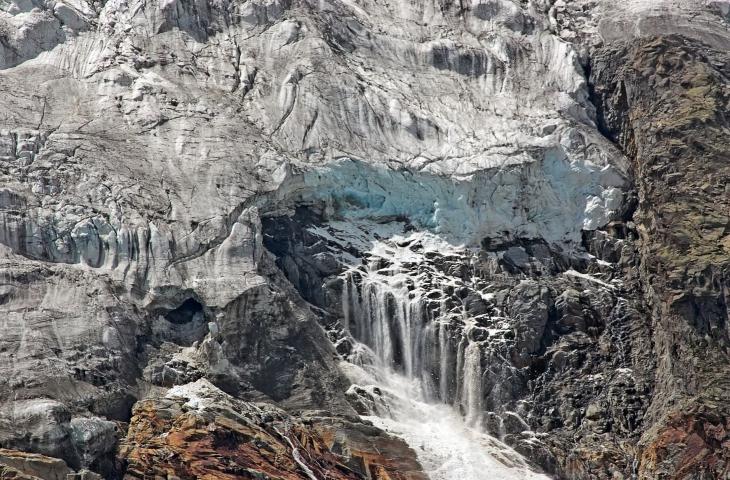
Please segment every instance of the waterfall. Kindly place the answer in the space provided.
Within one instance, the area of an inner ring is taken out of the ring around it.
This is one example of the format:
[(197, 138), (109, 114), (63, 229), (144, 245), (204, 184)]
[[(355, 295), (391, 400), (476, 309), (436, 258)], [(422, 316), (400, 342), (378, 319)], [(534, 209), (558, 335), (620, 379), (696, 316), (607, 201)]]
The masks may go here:
[(477, 343), (469, 343), (466, 347), (464, 353), (464, 359), (462, 403), (463, 409), (466, 414), (466, 421), (469, 426), (480, 426), (482, 415), (482, 395), (481, 372), (481, 352)]
[(380, 397), (369, 400), (374, 407), (368, 419), (381, 428), (404, 439), (416, 452), (430, 480), (537, 479), (548, 478), (532, 471), (516, 452), (482, 431), (484, 397), (482, 344), (469, 334), (474, 322), (446, 291), (450, 286), (449, 278), (441, 277), (420, 257), (391, 244), (368, 262), (348, 269), (343, 275), (343, 325), (357, 342), (349, 361), (362, 367), (357, 381), (372, 385), (367, 391)]
[[(353, 269), (344, 274), (343, 301), (344, 324), (356, 340), (370, 348), (376, 357), (377, 366), (397, 373), (417, 385), (420, 397), (425, 401), (448, 403), (463, 409), (470, 425), (478, 426), (482, 409), (481, 352), (479, 343), (452, 334), (449, 319), (444, 307), (445, 301), (441, 300), (439, 309), (434, 315), (425, 308), (429, 300), (422, 295), (423, 290), (412, 281), (407, 281), (405, 274), (388, 269), (384, 272), (369, 264), (365, 270)], [(463, 360), (454, 358), (453, 350), (463, 350)], [(458, 384), (461, 388), (454, 392), (453, 379), (460, 379)]]
[(452, 355), (450, 347), (447, 328), (445, 323), (439, 322), (438, 325), (439, 350), (440, 354), (439, 371), (439, 398), (446, 403), (453, 399), (449, 390), (449, 380), (450, 366), (452, 362)]

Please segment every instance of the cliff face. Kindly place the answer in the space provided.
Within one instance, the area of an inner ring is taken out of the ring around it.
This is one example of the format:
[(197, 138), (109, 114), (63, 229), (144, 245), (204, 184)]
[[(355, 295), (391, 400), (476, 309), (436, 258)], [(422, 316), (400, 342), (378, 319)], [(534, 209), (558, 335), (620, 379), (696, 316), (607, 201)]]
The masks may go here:
[(488, 470), (501, 478), (538, 478), (538, 470), (560, 478), (725, 478), (730, 464), (728, 263), (730, 259), (730, 159), (727, 152), (730, 49), (727, 1), (532, 1), (500, 0), (395, 2), (52, 0), (13, 0), (0, 4), (0, 310), (0, 449), (0, 478), (63, 476), (144, 478), (333, 478), (477, 480)]
[(640, 236), (642, 276), (646, 299), (652, 306), (652, 325), (657, 368), (655, 392), (649, 412), (653, 427), (643, 438), (646, 449), (641, 456), (640, 473), (647, 476), (667, 475), (678, 479), (702, 471), (707, 475), (724, 476), (728, 474), (728, 352), (728, 283), (730, 196), (727, 185), (730, 173), (730, 157), (725, 146), (728, 130), (728, 55), (694, 39), (680, 36), (652, 37), (621, 49), (604, 49), (596, 56), (594, 74), (597, 94), (605, 111), (607, 131), (622, 144), (634, 160), (638, 197), (635, 219)]

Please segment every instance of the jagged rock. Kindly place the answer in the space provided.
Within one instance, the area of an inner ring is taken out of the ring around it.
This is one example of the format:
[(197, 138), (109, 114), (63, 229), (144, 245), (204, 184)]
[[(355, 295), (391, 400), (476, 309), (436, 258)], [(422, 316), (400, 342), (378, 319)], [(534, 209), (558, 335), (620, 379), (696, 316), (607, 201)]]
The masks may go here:
[(730, 426), (727, 422), (727, 417), (717, 413), (717, 407), (694, 406), (686, 410), (668, 414), (668, 420), (654, 432), (651, 441), (642, 452), (639, 474), (645, 477), (657, 477), (677, 479), (690, 478), (698, 476), (727, 476), (730, 472)]
[(511, 302), (510, 315), (516, 320), (515, 325), (516, 346), (520, 354), (536, 354), (541, 347), (543, 334), (548, 321), (549, 311), (552, 305), (552, 301), (548, 289), (534, 282), (522, 281), (511, 292)]
[(514, 412), (505, 412), (502, 416), (503, 427), (506, 434), (518, 434), (530, 430), (529, 426), (519, 415)]
[(71, 442), (80, 459), (80, 464), (88, 467), (92, 467), (96, 470), (106, 472), (112, 471), (111, 465), (101, 465), (97, 462), (110, 456), (115, 449), (119, 434), (118, 431), (118, 424), (98, 418), (91, 418), (74, 418), (69, 422)]
[(584, 308), (585, 303), (581, 298), (580, 292), (570, 289), (561, 293), (555, 300), (555, 308), (558, 319), (555, 324), (562, 333), (568, 333), (574, 331), (586, 331), (587, 325), (590, 320), (590, 314), (586, 315), (586, 311)]
[(425, 480), (413, 452), (401, 441), (383, 434), (373, 427), (356, 422), (308, 416), (305, 421), (295, 420), (283, 411), (270, 405), (241, 402), (227, 395), (202, 378), (195, 383), (174, 387), (165, 396), (139, 402), (135, 407), (128, 432), (119, 449), (119, 461), (125, 465), (126, 478), (146, 478), (153, 476), (224, 478), (260, 478), (267, 477), (287, 479), (326, 478), (341, 479)]
[[(708, 463), (687, 466), (684, 435), (667, 433), (682, 430), (672, 418), (687, 418), (687, 425), (724, 423), (728, 417), (726, 380), (729, 339), (726, 328), (727, 310), (726, 293), (730, 253), (723, 239), (730, 216), (728, 199), (727, 185), (730, 174), (721, 132), (729, 126), (724, 114), (728, 107), (727, 80), (727, 48), (717, 51), (704, 45), (722, 40), (708, 35), (705, 28), (689, 32), (681, 28), (669, 36), (650, 36), (632, 45), (613, 45), (601, 50), (595, 57), (594, 78), (596, 94), (604, 113), (606, 131), (631, 153), (637, 175), (638, 204), (635, 218), (640, 236), (642, 275), (647, 301), (652, 307), (654, 351), (657, 356), (657, 382), (642, 443), (644, 449), (639, 466), (641, 475), (672, 478), (699, 478), (703, 475), (726, 476), (725, 446), (710, 442), (703, 454)], [(688, 405), (707, 413), (695, 418)]]

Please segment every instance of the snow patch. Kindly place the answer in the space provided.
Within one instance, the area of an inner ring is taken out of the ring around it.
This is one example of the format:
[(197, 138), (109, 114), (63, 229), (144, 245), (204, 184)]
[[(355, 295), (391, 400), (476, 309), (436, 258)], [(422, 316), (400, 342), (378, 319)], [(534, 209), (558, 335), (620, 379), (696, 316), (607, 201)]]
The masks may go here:
[(602, 286), (606, 288), (613, 289), (617, 288), (615, 286), (605, 282), (591, 275), (582, 273), (576, 271), (571, 269), (572, 270), (568, 270), (563, 274), (570, 276), (582, 279)]
[(206, 379), (202, 378), (194, 382), (182, 385), (177, 385), (170, 388), (164, 398), (180, 398), (188, 400), (184, 405), (190, 409), (200, 412), (204, 410), (209, 406), (214, 405), (215, 401), (211, 399), (211, 395), (225, 395), (222, 391)]

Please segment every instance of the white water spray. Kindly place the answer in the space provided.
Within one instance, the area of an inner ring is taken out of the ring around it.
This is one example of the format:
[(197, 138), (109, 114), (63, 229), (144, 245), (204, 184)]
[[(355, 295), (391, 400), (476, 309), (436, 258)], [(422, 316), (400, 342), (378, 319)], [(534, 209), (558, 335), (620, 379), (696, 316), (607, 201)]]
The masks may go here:
[[(448, 278), (436, 279), (425, 256), (408, 248), (408, 242), (380, 242), (371, 252), (372, 256), (366, 265), (351, 268), (344, 275), (343, 301), (344, 325), (359, 343), (350, 358), (352, 380), (373, 395), (372, 404), (373, 415), (366, 418), (383, 429), (404, 439), (414, 450), (431, 480), (537, 479), (546, 477), (533, 471), (519, 454), (483, 431), (483, 384), (482, 345), (468, 334), (474, 323), (446, 291), (450, 286)], [(441, 248), (439, 254), (448, 255), (450, 250)]]

